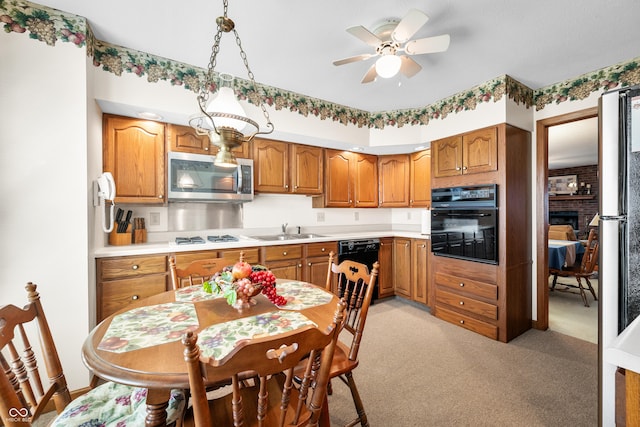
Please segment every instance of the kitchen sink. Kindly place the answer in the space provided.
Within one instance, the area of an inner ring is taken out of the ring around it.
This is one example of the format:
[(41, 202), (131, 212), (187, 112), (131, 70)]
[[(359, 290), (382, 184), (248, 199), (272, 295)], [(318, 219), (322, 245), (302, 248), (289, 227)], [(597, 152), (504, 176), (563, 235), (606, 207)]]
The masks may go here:
[(303, 233), (301, 234), (280, 234), (274, 235), (252, 236), (252, 237), (259, 240), (270, 241), (277, 241), (305, 239), (310, 239), (320, 237), (326, 237), (320, 234), (310, 233)]

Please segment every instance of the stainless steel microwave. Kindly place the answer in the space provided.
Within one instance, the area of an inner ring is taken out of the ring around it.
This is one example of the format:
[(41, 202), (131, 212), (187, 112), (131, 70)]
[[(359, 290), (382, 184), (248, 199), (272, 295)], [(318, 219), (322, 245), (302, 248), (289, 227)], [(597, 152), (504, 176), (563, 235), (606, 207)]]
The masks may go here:
[(244, 202), (250, 201), (254, 199), (253, 178), (253, 159), (237, 159), (237, 166), (233, 168), (218, 167), (214, 163), (214, 156), (177, 152), (168, 152), (168, 201), (188, 201), (213, 202), (217, 201)]

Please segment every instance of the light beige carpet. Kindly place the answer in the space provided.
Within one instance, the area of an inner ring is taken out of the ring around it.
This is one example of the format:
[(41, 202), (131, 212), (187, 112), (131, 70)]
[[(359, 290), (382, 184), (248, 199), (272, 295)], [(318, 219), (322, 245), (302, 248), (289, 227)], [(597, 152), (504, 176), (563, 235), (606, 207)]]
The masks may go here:
[[(491, 340), (435, 318), (426, 308), (396, 298), (378, 302), (371, 307), (360, 354), (360, 365), (354, 372), (371, 426), (597, 426), (597, 345), (556, 332), (531, 330), (507, 344)], [(328, 398), (332, 425), (341, 426), (356, 416), (348, 389), (342, 382), (333, 380), (334, 394)]]

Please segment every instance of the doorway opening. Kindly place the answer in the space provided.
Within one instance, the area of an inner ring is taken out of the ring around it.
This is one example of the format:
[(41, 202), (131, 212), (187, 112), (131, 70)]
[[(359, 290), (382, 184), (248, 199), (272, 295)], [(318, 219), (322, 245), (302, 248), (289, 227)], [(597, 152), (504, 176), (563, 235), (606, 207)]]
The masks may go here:
[(533, 325), (536, 329), (545, 330), (549, 328), (549, 287), (548, 283), (549, 271), (548, 247), (546, 243), (548, 239), (549, 217), (549, 198), (548, 183), (549, 171), (548, 167), (549, 145), (549, 128), (555, 126), (591, 118), (598, 117), (598, 107), (587, 109), (536, 121), (536, 190), (537, 208), (536, 212), (537, 260), (536, 270), (537, 278), (536, 286), (537, 318)]

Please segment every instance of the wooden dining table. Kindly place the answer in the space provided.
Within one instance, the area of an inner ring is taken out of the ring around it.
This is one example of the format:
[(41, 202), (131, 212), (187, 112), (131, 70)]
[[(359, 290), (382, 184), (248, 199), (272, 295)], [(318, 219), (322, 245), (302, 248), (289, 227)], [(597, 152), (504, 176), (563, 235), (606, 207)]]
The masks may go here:
[(324, 331), (332, 323), (337, 301), (336, 296), (322, 288), (306, 282), (278, 280), (276, 286), (278, 294), (287, 298), (287, 304), (279, 308), (261, 294), (253, 298), (255, 304), (241, 311), (229, 305), (224, 298), (203, 292), (201, 285), (172, 290), (136, 301), (105, 319), (92, 330), (84, 343), (82, 350), (83, 361), (90, 371), (99, 378), (131, 386), (148, 388), (146, 425), (165, 425), (167, 407), (171, 389), (189, 389), (187, 366), (183, 358), (184, 347), (181, 340), (186, 331), (195, 331), (199, 336), (198, 341), (203, 355), (220, 359), (231, 352), (238, 341), (260, 336), (274, 335), (312, 325)]

